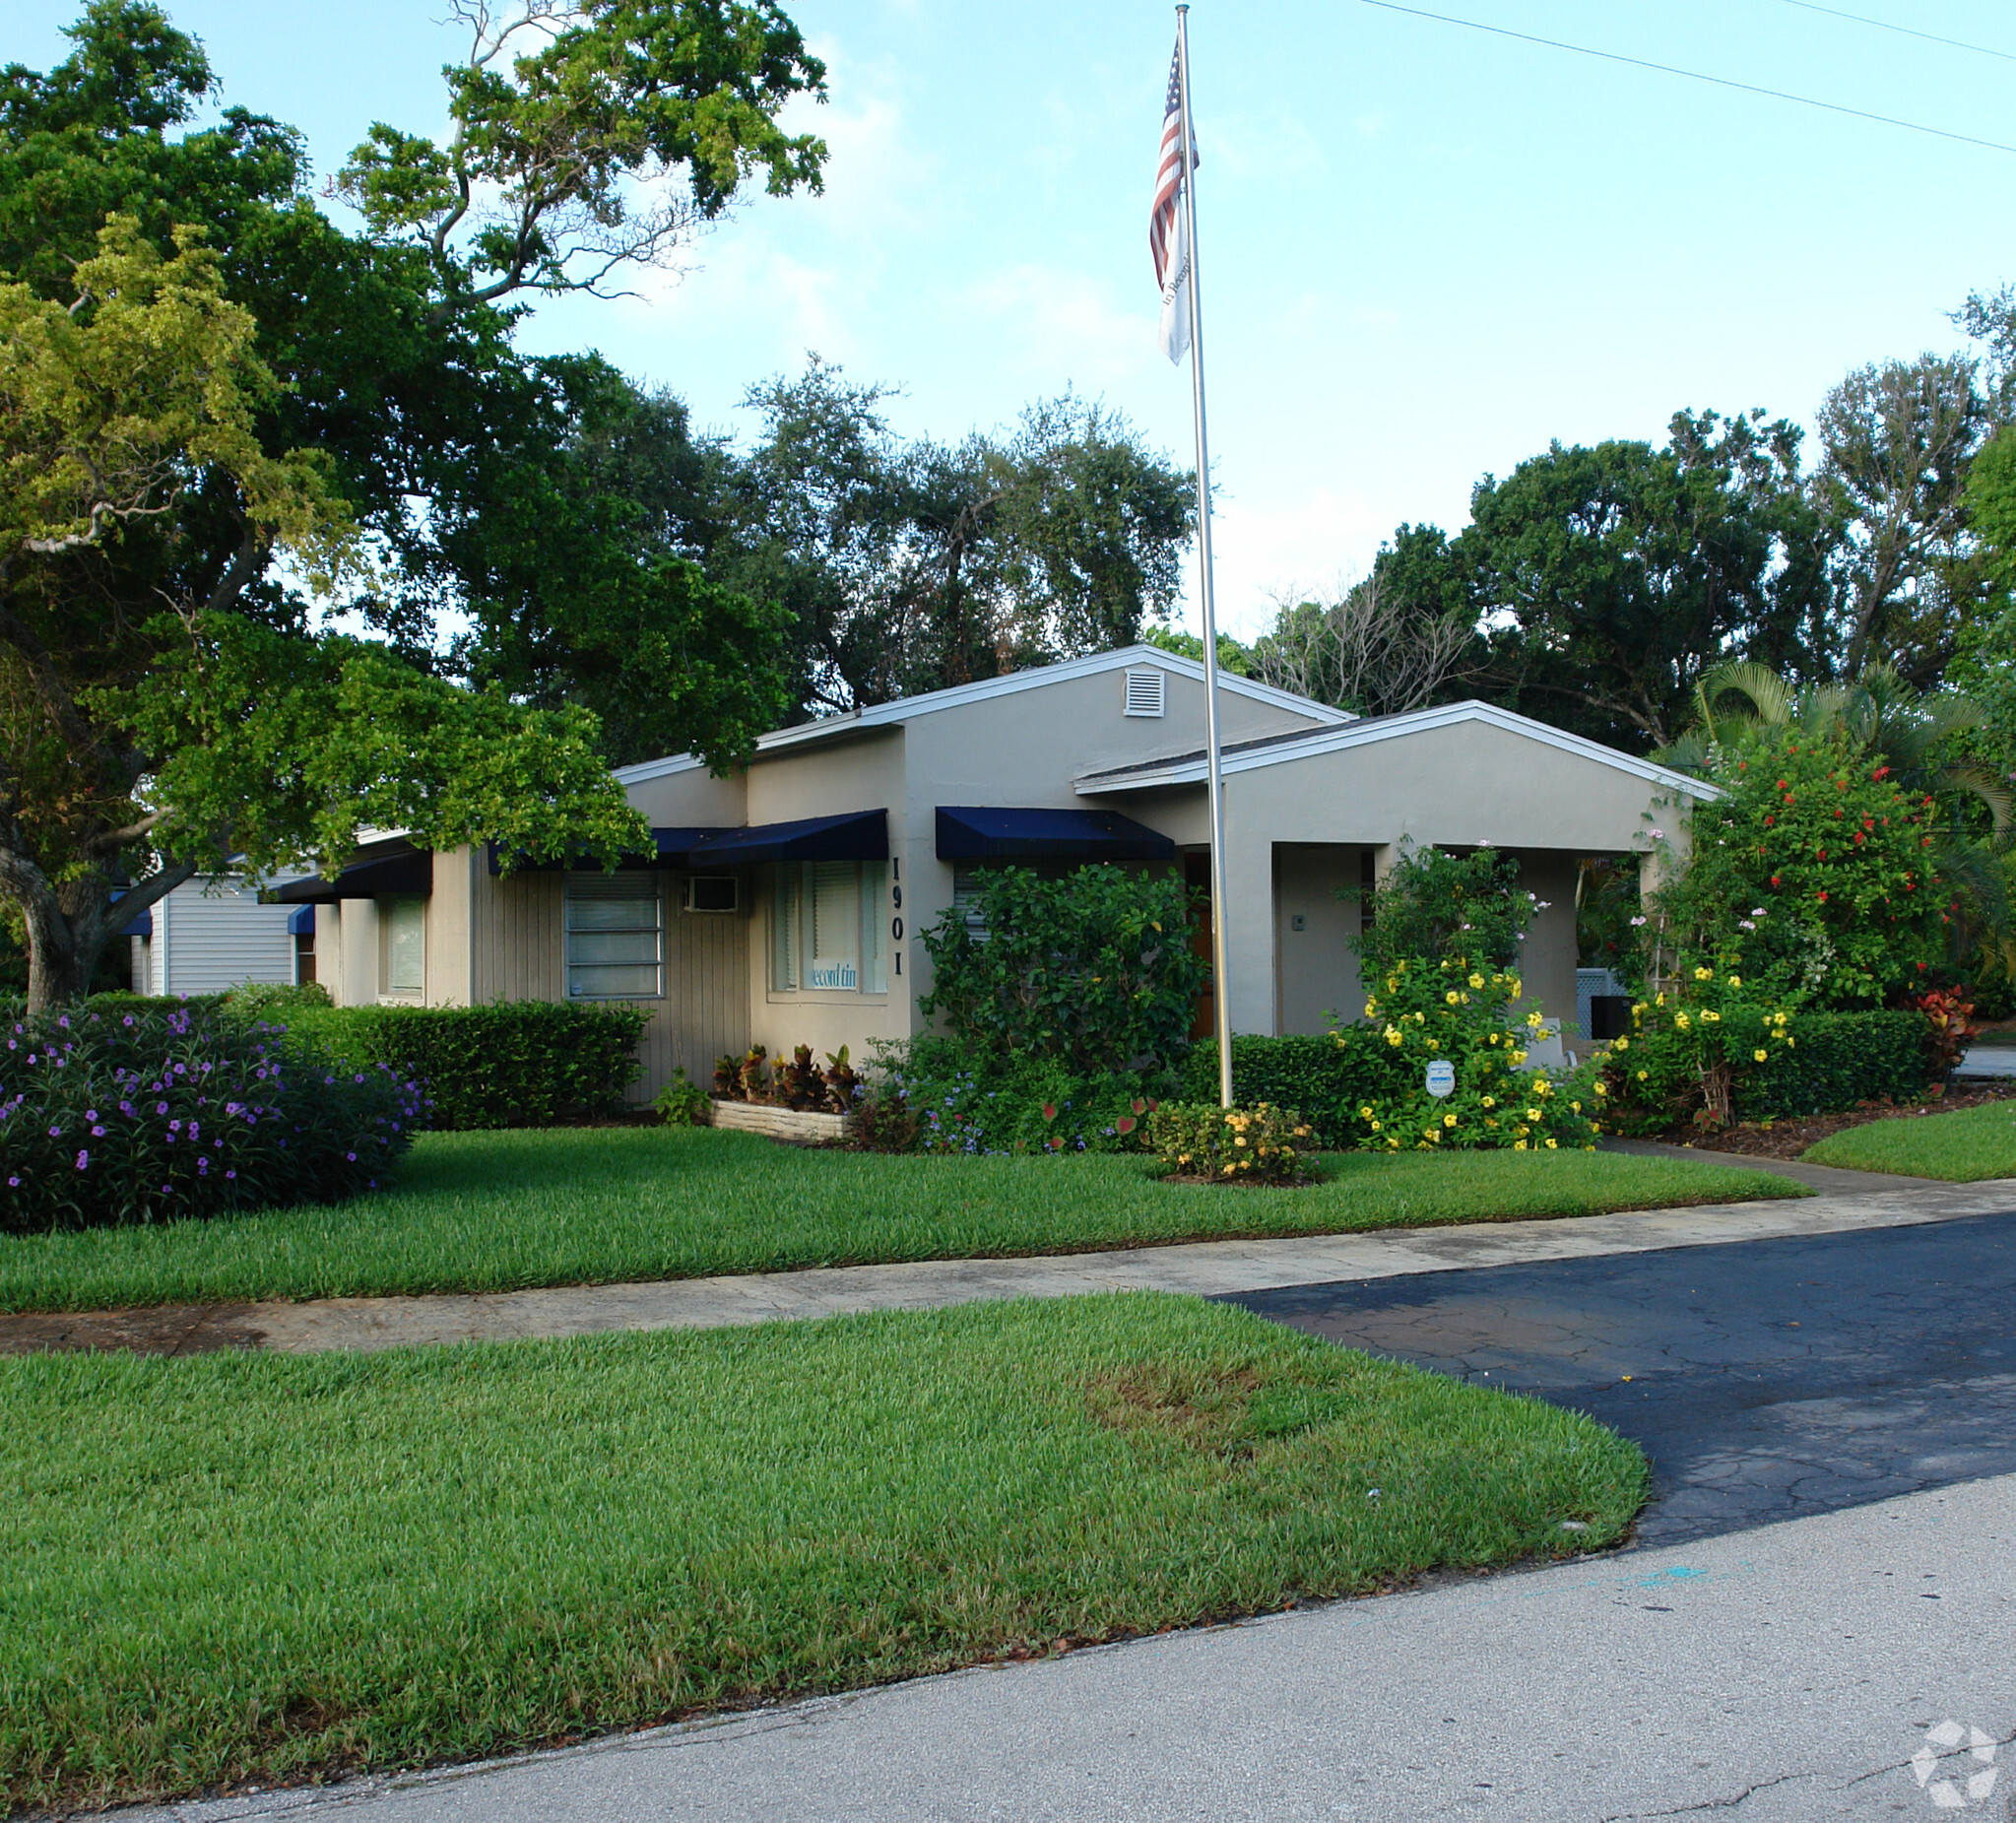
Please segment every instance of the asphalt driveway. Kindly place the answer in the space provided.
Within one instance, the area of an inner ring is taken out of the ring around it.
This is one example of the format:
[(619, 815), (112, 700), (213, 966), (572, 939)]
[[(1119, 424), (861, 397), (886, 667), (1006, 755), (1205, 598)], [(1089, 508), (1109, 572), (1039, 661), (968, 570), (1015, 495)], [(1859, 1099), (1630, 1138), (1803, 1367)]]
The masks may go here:
[(1586, 1411), (1641, 1443), (1655, 1467), (1655, 1496), (1639, 1526), (1641, 1542), (1667, 1544), (2016, 1470), (2016, 1211), (1921, 1225), (1291, 1287), (1233, 1295), (1229, 1301), (1312, 1335)]

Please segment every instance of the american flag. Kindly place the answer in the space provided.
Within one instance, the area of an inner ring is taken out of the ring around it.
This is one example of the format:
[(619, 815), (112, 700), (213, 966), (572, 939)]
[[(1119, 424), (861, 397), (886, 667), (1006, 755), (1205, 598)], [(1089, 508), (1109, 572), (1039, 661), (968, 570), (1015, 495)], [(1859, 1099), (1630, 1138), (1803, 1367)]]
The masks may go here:
[(1165, 283), (1170, 238), (1176, 220), (1178, 195), (1181, 184), (1179, 142), (1181, 134), (1181, 77), (1180, 50), (1172, 58), (1166, 99), (1155, 192), (1151, 213), (1149, 240), (1157, 289)]
[[(1189, 344), (1190, 332), (1187, 291), (1187, 250), (1181, 213), (1186, 202), (1180, 144), (1182, 136), (1182, 89), (1181, 44), (1172, 58), (1166, 98), (1156, 184), (1150, 219), (1149, 241), (1156, 283), (1162, 294), (1161, 346), (1171, 361), (1178, 359)], [(1193, 137), (1190, 163), (1194, 169), (1198, 161)]]

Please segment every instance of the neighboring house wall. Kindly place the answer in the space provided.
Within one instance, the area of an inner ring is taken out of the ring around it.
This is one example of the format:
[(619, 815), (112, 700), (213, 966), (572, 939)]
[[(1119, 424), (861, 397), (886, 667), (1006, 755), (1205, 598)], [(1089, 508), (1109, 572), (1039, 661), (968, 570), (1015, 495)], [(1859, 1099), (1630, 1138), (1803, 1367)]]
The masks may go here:
[(152, 909), (153, 935), (147, 939), (132, 939), (134, 990), (157, 995), (201, 995), (219, 993), (247, 982), (293, 983), (294, 976), (294, 945), (289, 923), (293, 907), (260, 903), (259, 887), (236, 880), (193, 879), (165, 894)]

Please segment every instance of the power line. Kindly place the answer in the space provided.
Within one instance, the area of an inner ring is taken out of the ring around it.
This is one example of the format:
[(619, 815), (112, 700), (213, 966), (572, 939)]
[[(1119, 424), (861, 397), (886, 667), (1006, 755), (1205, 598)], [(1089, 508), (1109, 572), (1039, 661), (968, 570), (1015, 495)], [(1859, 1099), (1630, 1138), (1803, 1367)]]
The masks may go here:
[(1806, 0), (1785, 0), (1788, 5), (1947, 46), (2016, 62), (2016, 54), (1923, 32)]
[(1394, 0), (1362, 0), (1369, 6), (1626, 65), (1689, 79), (1908, 130), (1955, 142), (2015, 155), (2016, 147), (1842, 104), (1634, 57), (1553, 39), (1398, 4)]

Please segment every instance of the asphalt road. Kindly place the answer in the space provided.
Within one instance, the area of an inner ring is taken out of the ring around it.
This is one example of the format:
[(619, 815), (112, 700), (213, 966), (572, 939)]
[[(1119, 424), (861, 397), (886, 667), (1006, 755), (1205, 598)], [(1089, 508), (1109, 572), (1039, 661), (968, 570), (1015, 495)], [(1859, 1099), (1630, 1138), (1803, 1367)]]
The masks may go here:
[(1638, 1529), (1643, 1543), (1672, 1543), (2016, 1470), (2016, 1211), (1930, 1224), (1323, 1284), (1238, 1294), (1225, 1300), (1317, 1335), (1584, 1410), (1640, 1442), (1653, 1462), (1656, 1494)]

